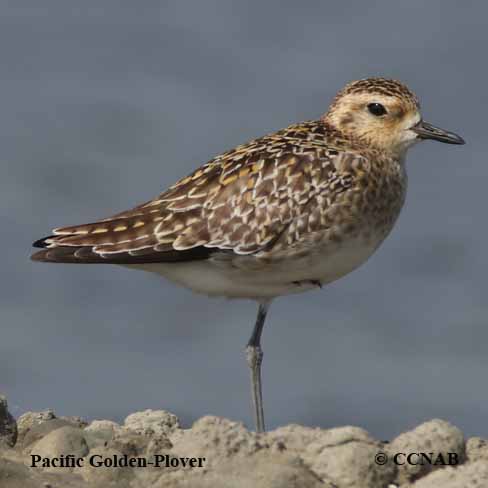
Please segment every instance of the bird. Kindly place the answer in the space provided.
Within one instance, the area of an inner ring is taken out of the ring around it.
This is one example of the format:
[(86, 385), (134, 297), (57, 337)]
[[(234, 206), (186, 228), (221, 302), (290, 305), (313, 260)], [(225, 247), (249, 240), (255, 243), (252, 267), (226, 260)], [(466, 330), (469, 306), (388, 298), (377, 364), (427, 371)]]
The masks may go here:
[(256, 432), (265, 432), (261, 365), (263, 360), (261, 337), (270, 305), (274, 298), (321, 288), (355, 270), (374, 253), (393, 228), (404, 203), (407, 188), (406, 155), (407, 149), (423, 139), (458, 145), (466, 143), (459, 135), (436, 127), (422, 120), (418, 97), (403, 82), (383, 77), (370, 77), (347, 83), (333, 99), (327, 111), (317, 119), (296, 123), (276, 132), (257, 138), (218, 155), (175, 183), (156, 197), (121, 213), (89, 223), (55, 228), (50, 235), (34, 242), (33, 247), (42, 248), (30, 257), (40, 262), (112, 264), (156, 273), (174, 283), (211, 297), (250, 299), (257, 302), (257, 316), (245, 353), (250, 372), (252, 403)]

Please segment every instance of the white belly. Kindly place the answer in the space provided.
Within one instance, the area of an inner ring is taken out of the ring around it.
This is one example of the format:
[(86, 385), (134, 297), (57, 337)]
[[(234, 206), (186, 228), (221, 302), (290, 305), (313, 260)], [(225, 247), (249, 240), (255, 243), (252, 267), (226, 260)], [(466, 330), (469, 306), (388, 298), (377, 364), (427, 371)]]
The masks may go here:
[(251, 256), (239, 256), (232, 260), (215, 258), (208, 260), (174, 263), (159, 263), (128, 265), (126, 266), (159, 274), (171, 281), (197, 292), (211, 296), (221, 296), (231, 298), (240, 298), (263, 299), (307, 291), (318, 286), (306, 281), (316, 280), (324, 284), (332, 282), (354, 270), (369, 258), (383, 239), (372, 239), (367, 242), (361, 238), (344, 242), (339, 246), (325, 248), (303, 257), (263, 264)]

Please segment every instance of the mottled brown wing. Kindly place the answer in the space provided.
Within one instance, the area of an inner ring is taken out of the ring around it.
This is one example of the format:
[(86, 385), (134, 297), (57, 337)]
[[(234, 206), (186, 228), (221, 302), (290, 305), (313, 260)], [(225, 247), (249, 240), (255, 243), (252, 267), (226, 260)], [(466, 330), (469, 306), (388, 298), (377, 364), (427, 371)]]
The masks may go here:
[(54, 235), (36, 242), (35, 246), (46, 248), (33, 256), (34, 260), (61, 262), (92, 262), (123, 263), (158, 262), (205, 258), (214, 249), (231, 251), (237, 254), (252, 254), (271, 247), (290, 223), (300, 217), (309, 201), (337, 179), (337, 170), (333, 160), (337, 159), (338, 151), (327, 147), (322, 135), (321, 144), (312, 141), (310, 126), (293, 126), (278, 133), (258, 139), (219, 156), (181, 180), (155, 199), (109, 218), (88, 224), (54, 229)]

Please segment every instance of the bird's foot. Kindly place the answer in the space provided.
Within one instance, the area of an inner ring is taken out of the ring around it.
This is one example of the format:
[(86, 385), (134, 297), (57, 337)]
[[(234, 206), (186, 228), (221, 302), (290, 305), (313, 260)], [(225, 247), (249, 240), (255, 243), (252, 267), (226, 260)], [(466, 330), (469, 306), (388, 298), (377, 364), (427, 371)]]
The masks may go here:
[(293, 281), (292, 283), (295, 285), (300, 286), (309, 285), (316, 286), (320, 288), (322, 288), (322, 283), (318, 280), (303, 280), (301, 281)]

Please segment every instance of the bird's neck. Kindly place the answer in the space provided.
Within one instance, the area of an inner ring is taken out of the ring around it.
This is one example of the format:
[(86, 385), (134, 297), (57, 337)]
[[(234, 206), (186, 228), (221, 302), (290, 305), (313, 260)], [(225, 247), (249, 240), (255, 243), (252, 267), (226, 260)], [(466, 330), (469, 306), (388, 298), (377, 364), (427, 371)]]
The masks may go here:
[(344, 127), (338, 124), (333, 117), (326, 113), (321, 119), (322, 124), (324, 124), (328, 133), (332, 134), (334, 138), (345, 141), (349, 147), (356, 148), (358, 152), (375, 153), (394, 159), (404, 161), (406, 153), (409, 146), (396, 146), (386, 143), (386, 141), (372, 137), (367, 133), (359, 133), (354, 128)]

